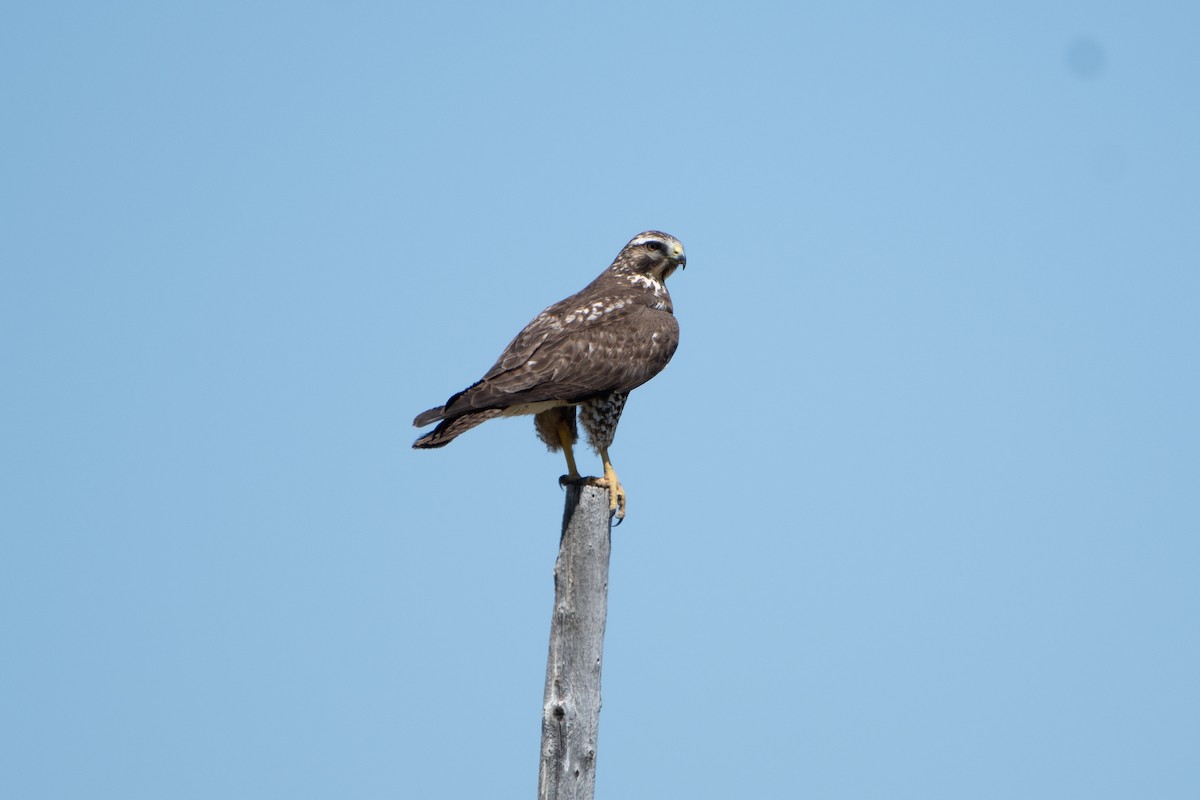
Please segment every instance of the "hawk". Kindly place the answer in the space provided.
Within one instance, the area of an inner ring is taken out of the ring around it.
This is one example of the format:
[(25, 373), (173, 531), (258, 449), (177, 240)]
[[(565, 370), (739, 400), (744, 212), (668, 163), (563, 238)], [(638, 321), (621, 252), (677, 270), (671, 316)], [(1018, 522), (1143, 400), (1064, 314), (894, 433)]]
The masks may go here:
[(678, 346), (679, 330), (665, 281), (677, 269), (687, 265), (683, 246), (674, 236), (658, 231), (645, 231), (628, 242), (607, 269), (581, 291), (543, 310), (510, 342), (492, 368), (480, 380), (449, 398), (445, 404), (420, 413), (413, 422), (417, 428), (437, 422), (437, 427), (414, 441), (414, 449), (440, 448), (469, 429), (495, 417), (533, 415), (536, 433), (551, 451), (564, 450), (568, 471), (560, 482), (580, 481), (572, 447), (578, 440), (576, 408), (592, 449), (602, 458), (604, 477), (591, 482), (610, 490), (610, 512), (620, 521), (625, 515), (626, 495), (618, 480), (608, 452), (629, 393), (662, 371)]

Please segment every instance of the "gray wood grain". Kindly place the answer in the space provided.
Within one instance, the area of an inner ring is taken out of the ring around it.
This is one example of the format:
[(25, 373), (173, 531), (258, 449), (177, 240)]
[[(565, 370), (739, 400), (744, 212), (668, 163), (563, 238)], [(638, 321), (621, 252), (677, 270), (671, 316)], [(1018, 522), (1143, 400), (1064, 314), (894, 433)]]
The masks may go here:
[(591, 800), (594, 795), (597, 735), (601, 703), (600, 684), (607, 605), (607, 587), (611, 539), (608, 489), (585, 485), (567, 486), (562, 538), (555, 568), (555, 597), (550, 636), (542, 726), (542, 745), (538, 800)]

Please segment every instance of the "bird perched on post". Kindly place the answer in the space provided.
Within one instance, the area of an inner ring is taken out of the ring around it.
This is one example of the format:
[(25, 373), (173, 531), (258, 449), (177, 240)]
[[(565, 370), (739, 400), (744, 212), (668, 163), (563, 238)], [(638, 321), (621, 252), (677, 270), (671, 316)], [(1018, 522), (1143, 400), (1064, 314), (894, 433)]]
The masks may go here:
[(619, 521), (625, 516), (626, 498), (608, 454), (628, 394), (664, 369), (678, 346), (679, 330), (665, 281), (676, 269), (687, 265), (682, 244), (671, 235), (658, 231), (645, 231), (628, 242), (607, 269), (581, 291), (543, 310), (511, 341), (493, 367), (480, 380), (449, 398), (444, 405), (427, 410), (413, 420), (418, 428), (438, 421), (437, 427), (414, 441), (414, 449), (440, 448), (482, 422), (501, 416), (533, 415), (537, 435), (551, 451), (564, 450), (568, 471), (561, 482), (580, 480), (572, 449), (578, 438), (576, 407), (591, 446), (603, 460), (604, 476), (593, 482), (610, 490), (610, 510)]

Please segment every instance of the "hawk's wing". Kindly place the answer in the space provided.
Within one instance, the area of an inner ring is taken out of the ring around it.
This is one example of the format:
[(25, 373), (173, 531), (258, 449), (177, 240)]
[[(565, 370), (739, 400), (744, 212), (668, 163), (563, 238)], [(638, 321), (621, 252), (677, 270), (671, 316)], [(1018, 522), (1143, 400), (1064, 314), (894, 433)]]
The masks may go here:
[(443, 419), (483, 409), (505, 409), (549, 401), (572, 403), (600, 394), (615, 391), (627, 392), (647, 381), (665, 367), (678, 345), (679, 327), (672, 313), (639, 304), (624, 304), (608, 309), (563, 302), (544, 311), (516, 336), (482, 380), (450, 399), (442, 411)]

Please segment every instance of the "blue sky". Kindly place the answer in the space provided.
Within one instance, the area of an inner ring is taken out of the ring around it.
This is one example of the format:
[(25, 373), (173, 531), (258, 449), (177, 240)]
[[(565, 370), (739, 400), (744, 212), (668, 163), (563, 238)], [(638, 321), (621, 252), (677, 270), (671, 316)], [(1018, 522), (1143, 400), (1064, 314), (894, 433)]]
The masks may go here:
[(334, 2), (12, 4), (0, 26), (0, 369), (0, 591), (1, 796), (25, 798), (529, 797), (535, 789), (542, 685), (561, 501), (561, 457), (544, 451), (527, 420), (492, 421), (438, 452), (412, 452), (411, 417), (479, 377), (528, 318), (591, 280), (634, 233), (659, 227), (684, 241), (690, 261), (670, 282), (683, 339), (671, 367), (631, 397), (611, 455), (629, 494), (629, 518), (614, 534), (598, 772), (598, 797), (1193, 798), (1200, 794), (1200, 423), (1200, 237), (1200, 61), (1194, 41), (1200, 13), (1183, 3), (417, 4)]

